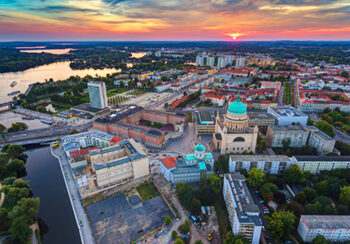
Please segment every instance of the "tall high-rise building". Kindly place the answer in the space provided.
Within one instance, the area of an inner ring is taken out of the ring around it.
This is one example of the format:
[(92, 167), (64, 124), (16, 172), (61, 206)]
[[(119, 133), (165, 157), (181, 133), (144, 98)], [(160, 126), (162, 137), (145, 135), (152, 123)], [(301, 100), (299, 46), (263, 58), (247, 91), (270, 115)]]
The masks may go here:
[(224, 68), (226, 65), (226, 57), (224, 56), (220, 56), (219, 58), (218, 56), (218, 60), (217, 67), (220, 68)]
[(92, 81), (88, 83), (88, 88), (90, 100), (90, 105), (92, 108), (103, 109), (107, 107), (108, 105), (107, 99), (106, 88), (105, 83), (100, 81)]
[(208, 56), (207, 59), (207, 64), (206, 65), (212, 68), (215, 66), (215, 56)]
[(233, 55), (227, 55), (225, 56), (226, 60), (226, 65), (232, 65), (234, 57)]
[(244, 67), (245, 63), (244, 65), (245, 59), (246, 58), (239, 56), (237, 56), (236, 59), (236, 66), (234, 67), (239, 68)]

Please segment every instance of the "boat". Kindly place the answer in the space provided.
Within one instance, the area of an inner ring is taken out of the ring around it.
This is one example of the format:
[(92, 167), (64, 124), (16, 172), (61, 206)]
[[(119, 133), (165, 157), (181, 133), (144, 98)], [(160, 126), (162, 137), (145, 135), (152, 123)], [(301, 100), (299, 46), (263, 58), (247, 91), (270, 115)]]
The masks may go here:
[(11, 87), (15, 87), (13, 86), (17, 85), (17, 83), (18, 82), (14, 81), (10, 84)]
[(12, 92), (8, 93), (8, 96), (12, 96), (20, 93), (20, 91), (19, 90)]

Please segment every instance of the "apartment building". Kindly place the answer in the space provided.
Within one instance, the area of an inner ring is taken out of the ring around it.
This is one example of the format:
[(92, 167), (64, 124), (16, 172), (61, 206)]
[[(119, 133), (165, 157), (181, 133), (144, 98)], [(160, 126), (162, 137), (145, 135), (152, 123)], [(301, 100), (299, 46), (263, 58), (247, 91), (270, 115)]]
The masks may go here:
[(324, 170), (345, 169), (350, 168), (350, 156), (321, 156), (323, 157), (315, 156), (294, 156), (297, 161), (297, 165), (303, 170), (308, 171), (313, 174), (317, 174)]
[(312, 242), (313, 239), (319, 235), (324, 236), (326, 240), (333, 242), (344, 242), (350, 240), (350, 215), (301, 215), (299, 223), (297, 230), (304, 242)]
[(306, 126), (308, 118), (309, 117), (305, 114), (294, 108), (290, 106), (282, 106), (280, 107), (268, 107), (267, 112), (268, 113), (272, 115), (276, 120), (276, 125), (280, 125), (287, 126), (295, 124), (298, 124)]
[(252, 244), (258, 244), (260, 239), (261, 231), (263, 226), (259, 217), (259, 209), (257, 205), (253, 201), (248, 188), (245, 181), (245, 177), (237, 172), (232, 174), (225, 174), (224, 179), (223, 191), (223, 195), (227, 209), (230, 223), (232, 228), (232, 232), (237, 235), (241, 235), (250, 240)]

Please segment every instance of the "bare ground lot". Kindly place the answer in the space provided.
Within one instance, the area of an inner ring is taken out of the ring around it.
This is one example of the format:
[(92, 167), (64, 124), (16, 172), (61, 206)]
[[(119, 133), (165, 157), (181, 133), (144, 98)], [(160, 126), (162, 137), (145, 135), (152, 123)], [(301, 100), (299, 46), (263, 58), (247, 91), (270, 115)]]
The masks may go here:
[(86, 209), (93, 231), (96, 242), (101, 244), (118, 243), (129, 243), (160, 227), (164, 222), (164, 218), (168, 215), (172, 217), (172, 213), (163, 200), (160, 195), (149, 200), (142, 202), (140, 198), (136, 195), (127, 198), (125, 194), (118, 194), (100, 202), (87, 206)]

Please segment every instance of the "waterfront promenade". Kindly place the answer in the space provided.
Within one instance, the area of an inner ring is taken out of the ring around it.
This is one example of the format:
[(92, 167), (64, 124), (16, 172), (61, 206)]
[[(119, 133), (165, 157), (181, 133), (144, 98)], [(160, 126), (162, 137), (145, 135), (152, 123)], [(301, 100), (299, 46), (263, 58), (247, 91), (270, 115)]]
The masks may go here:
[(85, 210), (82, 204), (78, 188), (73, 177), (68, 161), (65, 154), (63, 150), (60, 145), (60, 147), (56, 149), (52, 149), (50, 146), (52, 155), (58, 159), (64, 180), (72, 207), (75, 218), (79, 232), (81, 241), (82, 244), (95, 244), (95, 242), (89, 222), (88, 218), (85, 212)]

